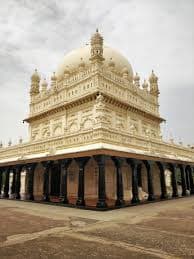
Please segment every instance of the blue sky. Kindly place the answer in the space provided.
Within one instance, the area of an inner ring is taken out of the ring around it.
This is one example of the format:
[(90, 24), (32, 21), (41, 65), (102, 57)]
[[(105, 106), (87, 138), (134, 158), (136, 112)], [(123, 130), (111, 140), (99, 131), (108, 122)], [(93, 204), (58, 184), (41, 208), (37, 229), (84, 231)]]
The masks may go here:
[(139, 73), (142, 80), (149, 77), (152, 68), (159, 77), (160, 97), (160, 114), (168, 121), (163, 131), (166, 139), (172, 134), (177, 142), (181, 139), (186, 143), (194, 143), (194, 49), (194, 31), (192, 26), (194, 22), (194, 0), (105, 0), (68, 0), (64, 1), (54, 0), (41, 0), (37, 1), (23, 0), (8, 0), (0, 2), (0, 38), (1, 42), (0, 55), (0, 116), (1, 120), (0, 139), (6, 144), (10, 138), (16, 143), (20, 135), (26, 139), (28, 135), (28, 126), (21, 121), (28, 116), (30, 77), (35, 67), (39, 70), (42, 78), (46, 77), (49, 82), (52, 72), (56, 70), (64, 55), (73, 49), (86, 44), (97, 27), (103, 35), (106, 44), (119, 50), (130, 62), (134, 71)]

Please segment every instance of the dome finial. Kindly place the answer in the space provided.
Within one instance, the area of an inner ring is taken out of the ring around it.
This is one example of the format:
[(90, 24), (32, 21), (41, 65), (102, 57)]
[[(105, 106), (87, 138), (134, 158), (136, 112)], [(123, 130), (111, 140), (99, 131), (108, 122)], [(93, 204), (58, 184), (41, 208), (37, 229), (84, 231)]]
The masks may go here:
[(97, 27), (96, 30), (97, 34), (99, 31)]
[(92, 35), (91, 40), (91, 56), (90, 60), (93, 61), (104, 61), (103, 54), (103, 38), (99, 33), (97, 28), (95, 34)]
[(31, 77), (31, 85), (30, 94), (31, 96), (39, 94), (39, 87), (40, 79), (41, 79), (39, 74), (38, 73), (37, 69), (35, 69), (34, 72)]

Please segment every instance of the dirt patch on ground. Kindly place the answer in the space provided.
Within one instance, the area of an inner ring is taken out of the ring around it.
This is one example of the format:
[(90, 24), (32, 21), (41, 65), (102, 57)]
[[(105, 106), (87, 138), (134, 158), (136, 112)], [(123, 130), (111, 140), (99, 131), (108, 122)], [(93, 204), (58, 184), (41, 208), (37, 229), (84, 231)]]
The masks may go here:
[(29, 215), (24, 213), (16, 212), (10, 207), (7, 208), (1, 208), (0, 211), (0, 242), (5, 241), (8, 235), (9, 236), (19, 234), (33, 233), (34, 232), (40, 231), (51, 228), (61, 226), (63, 226), (69, 222), (52, 220), (42, 217)]
[(17, 259), (26, 258), (31, 259), (46, 258), (50, 259), (57, 258), (55, 259), (72, 258), (109, 258), (113, 259), (120, 258), (131, 258), (148, 259), (157, 258), (154, 256), (145, 254), (142, 252), (129, 251), (126, 249), (120, 249), (117, 247), (111, 246), (106, 244), (89, 241), (85, 241), (67, 236), (62, 238), (56, 237), (41, 238), (31, 241), (27, 242), (24, 244), (15, 245), (11, 247), (7, 248), (0, 248), (1, 259), (5, 259), (9, 258), (12, 259)]

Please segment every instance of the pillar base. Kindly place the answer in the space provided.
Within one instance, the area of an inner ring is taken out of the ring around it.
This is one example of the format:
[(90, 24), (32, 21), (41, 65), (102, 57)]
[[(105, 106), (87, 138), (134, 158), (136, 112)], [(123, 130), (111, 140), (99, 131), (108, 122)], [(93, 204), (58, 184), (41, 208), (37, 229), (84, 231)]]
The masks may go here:
[(60, 197), (60, 202), (64, 204), (68, 204), (69, 202), (67, 197), (61, 196)]
[(48, 202), (50, 202), (50, 197), (48, 196), (44, 196), (43, 199), (43, 201)]
[(176, 193), (172, 194), (173, 199), (174, 198), (177, 198), (179, 196), (177, 195), (179, 194)]
[(21, 198), (20, 194), (15, 194), (15, 199), (20, 199)]
[(191, 189), (190, 192), (191, 195), (194, 195), (194, 189)]
[(34, 199), (34, 195), (33, 194), (29, 194), (28, 196), (27, 194), (27, 198), (26, 196), (27, 200), (29, 200), (33, 201)]
[(9, 194), (8, 193), (4, 193), (3, 196), (3, 198), (9, 198)]
[(85, 206), (85, 200), (83, 199), (78, 199), (76, 202), (76, 206)]
[(121, 206), (125, 205), (125, 201), (122, 199), (117, 199), (115, 202), (115, 206)]
[(166, 192), (165, 194), (161, 194), (160, 199), (164, 200), (169, 198), (168, 197), (168, 196)]
[(132, 204), (140, 203), (140, 201), (138, 197), (133, 197), (131, 201)]
[(66, 198), (65, 200), (65, 197), (62, 201), (63, 204), (68, 204), (69, 202), (70, 201)]
[(98, 200), (97, 204), (96, 205), (97, 208), (107, 208), (107, 204), (105, 200)]
[(147, 200), (150, 201), (154, 201), (155, 200), (155, 196), (152, 194), (149, 195)]

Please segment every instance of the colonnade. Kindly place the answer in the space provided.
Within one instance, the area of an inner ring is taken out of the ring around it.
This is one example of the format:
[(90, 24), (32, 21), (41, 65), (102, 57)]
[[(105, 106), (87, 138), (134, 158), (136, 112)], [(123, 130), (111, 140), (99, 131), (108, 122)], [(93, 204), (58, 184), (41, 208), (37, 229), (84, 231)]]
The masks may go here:
[[(106, 194), (106, 170), (105, 163), (107, 158), (111, 158), (114, 164), (116, 171), (116, 192), (115, 207), (120, 207), (125, 206), (127, 202), (134, 204), (140, 204), (138, 185), (139, 187), (141, 184), (141, 175), (142, 165), (144, 165), (146, 169), (147, 184), (148, 196), (147, 201), (153, 201), (159, 198), (155, 194), (153, 180), (153, 173), (154, 175), (153, 164), (158, 166), (160, 178), (160, 192), (161, 194), (159, 199), (168, 199), (165, 176), (165, 169), (170, 169), (171, 173), (172, 197), (178, 197), (177, 179), (176, 170), (179, 169), (181, 174), (181, 178), (180, 182), (182, 189), (181, 196), (185, 196), (190, 194), (194, 194), (194, 183), (193, 181), (194, 167), (184, 164), (166, 163), (159, 161), (143, 160), (103, 155), (95, 155), (94, 158), (98, 166), (98, 194), (96, 207), (100, 209), (104, 209), (108, 208)], [(34, 184), (34, 174), (37, 163), (22, 164), (3, 167), (0, 167), (0, 198), (7, 198), (20, 199), (21, 197), (20, 193), (21, 185), (21, 171), (25, 168), (27, 175), (27, 189), (26, 200), (34, 200), (33, 186)], [(72, 161), (75, 160), (79, 168), (78, 175), (77, 198), (75, 206), (82, 207), (86, 207), (85, 198), (85, 175), (84, 171), (87, 164), (91, 157), (84, 157), (70, 158), (58, 160), (58, 164), (60, 165), (60, 202), (63, 204), (69, 204), (67, 188), (68, 183), (67, 179), (68, 175), (68, 169)], [(54, 161), (41, 161), (44, 170), (43, 175), (43, 201), (50, 202), (50, 191), (51, 179), (49, 176), (50, 169)], [(131, 180), (132, 198), (129, 202), (124, 200), (123, 181), (122, 166), (125, 161), (131, 169)], [(11, 186), (9, 186), (10, 182), (9, 178), (11, 171), (13, 175)]]

